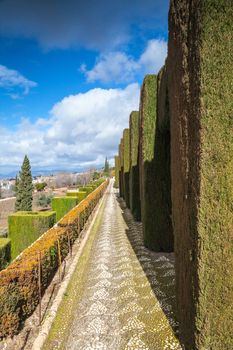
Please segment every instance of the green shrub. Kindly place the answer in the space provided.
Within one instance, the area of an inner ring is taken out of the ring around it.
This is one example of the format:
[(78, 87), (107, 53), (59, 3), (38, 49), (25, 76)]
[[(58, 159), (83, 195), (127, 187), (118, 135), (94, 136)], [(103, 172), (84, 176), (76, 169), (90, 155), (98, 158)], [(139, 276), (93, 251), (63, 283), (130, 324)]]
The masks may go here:
[(41, 207), (45, 208), (49, 206), (50, 206), (53, 196), (54, 195), (48, 194), (50, 195), (43, 194), (38, 198), (37, 203), (37, 205)]
[(43, 182), (41, 183), (36, 183), (35, 186), (36, 190), (40, 192), (41, 191), (43, 191), (47, 185), (47, 183)]
[(67, 194), (65, 195), (78, 198), (79, 202), (83, 200), (85, 197), (86, 199), (87, 193), (86, 191), (67, 191)]
[(78, 204), (79, 200), (77, 197), (65, 196), (63, 197), (54, 197), (52, 200), (52, 210), (56, 212), (56, 221), (58, 221), (67, 213), (74, 207)]
[(38, 212), (33, 212), (21, 211), (13, 214), (9, 215), (8, 220), (8, 228), (9, 236), (11, 240), (11, 253), (12, 259), (15, 259), (20, 253), (37, 239), (44, 232), (50, 228), (55, 224), (56, 220), (56, 213), (52, 211)]
[(11, 259), (11, 240), (8, 238), (0, 238), (0, 270), (4, 269), (10, 261)]
[(168, 57), (169, 99), (171, 118), (171, 163), (172, 185), (172, 217), (175, 239), (175, 249), (177, 305), (179, 320), (180, 337), (185, 349), (229, 350), (233, 348), (233, 313), (232, 309), (233, 293), (233, 138), (233, 74), (232, 63), (233, 41), (233, 8), (231, 0), (210, 0), (194, 2), (172, 0), (169, 19), (169, 51)]
[(130, 174), (129, 181), (130, 203), (130, 208), (133, 215), (135, 219), (139, 221), (141, 218), (140, 192), (139, 173), (139, 152), (138, 154), (139, 148), (139, 111), (133, 111), (130, 115)]

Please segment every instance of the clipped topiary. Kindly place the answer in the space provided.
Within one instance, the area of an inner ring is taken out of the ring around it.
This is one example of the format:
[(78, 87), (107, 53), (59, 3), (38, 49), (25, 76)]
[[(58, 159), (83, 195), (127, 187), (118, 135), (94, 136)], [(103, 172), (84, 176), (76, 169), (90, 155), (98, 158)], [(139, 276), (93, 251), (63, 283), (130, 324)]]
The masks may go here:
[(56, 221), (56, 213), (53, 211), (36, 212), (26, 211), (19, 211), (8, 216), (8, 228), (9, 236), (11, 240), (11, 253), (12, 259), (15, 259), (20, 253), (37, 239), (40, 235), (46, 231), (54, 225)]
[(130, 115), (130, 172), (129, 184), (130, 202), (130, 208), (133, 215), (135, 219), (139, 221), (141, 218), (140, 192), (139, 173), (139, 116), (139, 111), (133, 111)]
[(63, 197), (54, 197), (52, 200), (52, 210), (56, 212), (56, 221), (58, 221), (67, 213), (74, 207), (79, 203), (79, 199), (77, 197), (65, 196)]
[(169, 85), (169, 97), (171, 120), (171, 160), (172, 188), (172, 211), (175, 240), (177, 306), (180, 326), (180, 337), (185, 349), (209, 349), (213, 350), (232, 349), (233, 312), (232, 308), (233, 294), (233, 167), (233, 117), (232, 113), (233, 79), (232, 59), (233, 45), (233, 10), (232, 1), (224, 0), (201, 0), (197, 2), (185, 0), (171, 0), (169, 23), (168, 67)]

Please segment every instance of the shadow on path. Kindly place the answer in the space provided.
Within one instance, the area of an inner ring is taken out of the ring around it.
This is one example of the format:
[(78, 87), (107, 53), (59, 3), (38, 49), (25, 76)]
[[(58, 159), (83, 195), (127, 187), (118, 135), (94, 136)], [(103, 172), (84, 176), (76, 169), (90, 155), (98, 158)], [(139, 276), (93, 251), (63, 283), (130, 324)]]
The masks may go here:
[(176, 317), (175, 283), (174, 253), (154, 252), (144, 247), (142, 228), (142, 224), (135, 221), (129, 209), (127, 208), (123, 199), (116, 195), (118, 201), (122, 210), (122, 214), (125, 222), (128, 227), (126, 234), (132, 247), (143, 270), (149, 282), (154, 294), (159, 302), (161, 307), (173, 330), (178, 338), (178, 323)]

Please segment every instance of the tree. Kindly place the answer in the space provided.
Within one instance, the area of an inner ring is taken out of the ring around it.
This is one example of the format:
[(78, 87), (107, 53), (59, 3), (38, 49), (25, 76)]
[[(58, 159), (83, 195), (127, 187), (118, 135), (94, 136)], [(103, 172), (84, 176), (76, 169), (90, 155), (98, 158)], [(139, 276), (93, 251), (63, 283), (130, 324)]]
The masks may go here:
[(43, 191), (47, 185), (47, 183), (43, 182), (41, 183), (36, 183), (35, 186), (36, 190), (39, 192)]
[(109, 175), (109, 163), (107, 157), (106, 157), (105, 161), (104, 172), (106, 175)]
[(17, 178), (16, 191), (16, 195), (15, 210), (18, 211), (31, 211), (32, 209), (32, 190), (33, 192), (32, 177), (30, 163), (28, 158), (25, 154), (25, 156), (18, 179)]

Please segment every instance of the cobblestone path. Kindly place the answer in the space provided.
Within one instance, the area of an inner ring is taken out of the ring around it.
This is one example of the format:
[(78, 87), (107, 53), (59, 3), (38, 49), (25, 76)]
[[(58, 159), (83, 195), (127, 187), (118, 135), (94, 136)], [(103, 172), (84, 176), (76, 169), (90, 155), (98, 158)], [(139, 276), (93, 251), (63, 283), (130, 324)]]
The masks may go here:
[(172, 254), (163, 254), (150, 252), (143, 245), (141, 224), (135, 223), (129, 210), (124, 208), (124, 202), (119, 200), (111, 183), (105, 203), (100, 224), (94, 240), (86, 271), (87, 276), (82, 295), (73, 312), (71, 325), (64, 349), (75, 350), (153, 350), (182, 349), (175, 335), (177, 331), (177, 324), (174, 318), (174, 263)]

